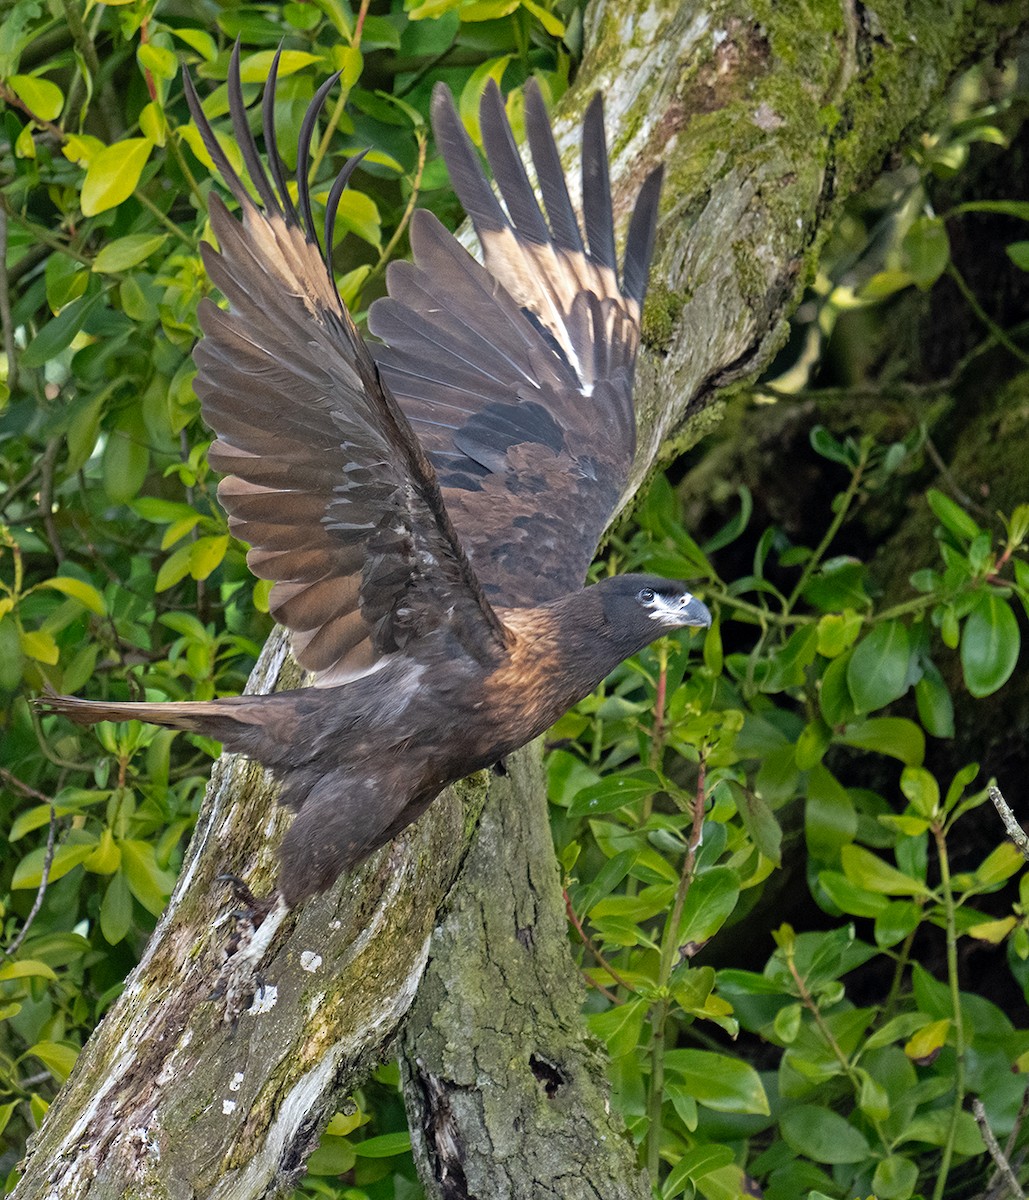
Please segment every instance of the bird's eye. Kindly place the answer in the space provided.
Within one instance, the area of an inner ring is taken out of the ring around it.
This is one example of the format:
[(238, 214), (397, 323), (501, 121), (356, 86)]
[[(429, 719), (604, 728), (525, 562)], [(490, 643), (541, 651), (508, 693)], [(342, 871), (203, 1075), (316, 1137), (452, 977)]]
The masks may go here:
[(647, 587), (640, 590), (637, 597), (640, 602), (648, 604), (654, 601), (655, 597), (655, 593), (653, 589)]

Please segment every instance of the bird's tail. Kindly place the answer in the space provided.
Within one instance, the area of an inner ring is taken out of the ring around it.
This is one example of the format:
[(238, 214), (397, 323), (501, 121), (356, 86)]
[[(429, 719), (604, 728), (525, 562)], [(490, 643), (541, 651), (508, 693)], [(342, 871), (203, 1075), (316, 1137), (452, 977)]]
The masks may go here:
[(244, 712), (232, 710), (245, 708), (245, 698), (228, 698), (221, 700), (197, 702), (118, 702), (92, 701), (50, 692), (35, 701), (36, 706), (46, 711), (58, 713), (81, 725), (91, 725), (101, 721), (117, 721), (136, 720), (167, 727), (201, 733), (227, 743), (227, 732), (249, 723)]

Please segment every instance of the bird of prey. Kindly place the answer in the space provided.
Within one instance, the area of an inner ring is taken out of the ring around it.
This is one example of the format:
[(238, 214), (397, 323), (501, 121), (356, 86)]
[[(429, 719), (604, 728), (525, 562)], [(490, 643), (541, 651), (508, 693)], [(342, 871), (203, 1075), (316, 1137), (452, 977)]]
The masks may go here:
[(203, 245), (205, 265), (229, 307), (202, 301), (195, 386), (206, 422), (216, 433), (208, 461), (224, 475), (218, 493), (255, 575), (272, 581), (270, 612), (291, 631), (294, 656), (312, 676), (312, 686), (276, 694), (196, 702), (112, 703), (53, 696), (45, 703), (79, 722), (136, 719), (207, 735), (269, 767), (281, 784), (281, 800), (298, 812), (282, 843), (279, 891), (289, 906), (324, 888), (418, 817), (447, 784), (495, 762), (541, 733), (625, 659), (673, 628), (709, 625), (710, 613), (681, 583), (642, 574), (611, 577), (584, 588), (587, 569), (627, 478), (636, 445), (632, 382), (658, 207), (661, 169), (650, 172), (640, 188), (618, 272), (601, 98), (588, 107), (582, 131), (583, 229), (574, 212), (540, 91), (531, 80), (525, 90), (526, 126), (542, 208), (527, 175), (495, 84), (487, 88), (481, 103), (482, 137), (499, 199), (443, 85), (432, 94), (432, 123), (456, 192), (473, 223), (485, 258), (481, 266), (428, 211), (415, 212), (410, 230), (414, 261), (389, 267), (386, 296), (370, 308), (369, 327), (381, 342), (365, 341), (339, 297), (331, 265), (335, 209), (359, 158), (347, 162), (328, 195), (323, 244), (318, 243), (308, 178), (309, 146), (333, 78), (317, 91), (301, 127), (294, 203), (274, 135), (277, 57), (263, 96), (264, 167), (251, 131), (241, 86), (237, 44), (227, 81), (232, 128), (256, 194), (254, 198), (220, 148), (187, 75), (186, 96), (205, 145), (239, 208), (238, 218), (213, 194), (209, 214), (219, 250)]

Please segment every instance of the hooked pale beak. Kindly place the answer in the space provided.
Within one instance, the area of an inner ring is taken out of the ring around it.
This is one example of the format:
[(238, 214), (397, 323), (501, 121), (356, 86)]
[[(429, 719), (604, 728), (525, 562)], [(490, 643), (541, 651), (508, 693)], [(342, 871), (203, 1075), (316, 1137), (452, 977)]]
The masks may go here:
[(712, 622), (711, 612), (698, 598), (684, 596), (680, 602), (682, 623), (686, 626), (708, 628)]

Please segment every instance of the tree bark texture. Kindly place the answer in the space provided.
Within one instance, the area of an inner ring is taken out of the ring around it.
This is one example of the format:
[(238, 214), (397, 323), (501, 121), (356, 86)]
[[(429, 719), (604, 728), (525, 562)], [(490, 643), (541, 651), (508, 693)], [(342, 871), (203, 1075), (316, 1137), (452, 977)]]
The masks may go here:
[[(249, 1010), (226, 1022), (226, 999), (210, 1000), (235, 933), (221, 871), (242, 875), (258, 896), (271, 890), (277, 842), (286, 823), (259, 768), (238, 759), (218, 763), (177, 890), (126, 990), (87, 1045), (29, 1152), (16, 1197), (250, 1200), (279, 1195), (295, 1181), (326, 1117), (388, 1049), (421, 985), (426, 989), (405, 1039), (407, 1098), (416, 1134), (431, 1196), (648, 1196), (649, 1190), (605, 1106), (603, 1072), (578, 1019), (579, 987), (564, 942), (561, 904), (534, 754), (519, 755), (508, 779), (493, 779), (478, 844), (452, 892), (483, 799), (484, 775), (451, 790), (411, 829), (327, 894), (282, 918), (258, 967), (265, 987)], [(644, 321), (648, 349), (637, 376), (639, 451), (627, 500), (659, 458), (699, 438), (718, 390), (761, 366), (784, 338), (786, 318), (840, 204), (919, 128), (961, 67), (996, 48), (1025, 18), (1024, 4), (928, 0), (806, 5), (681, 0), (597, 0), (589, 19), (589, 52), (558, 129), (570, 162), (580, 112), (596, 88), (606, 93), (615, 204), (623, 219), (647, 168), (663, 160), (667, 169), (658, 255)], [(266, 646), (251, 686), (260, 691), (296, 683), (279, 634)], [(437, 1132), (446, 1124), (461, 1161), (442, 1170)], [(444, 1000), (463, 1028), (441, 1030), (436, 1015)]]
[(637, 1165), (634, 1147), (608, 1105), (603, 1060), (595, 1043), (587, 1039), (580, 1015), (585, 992), (567, 944), (565, 909), (549, 830), (546, 793), (536, 747), (511, 757), (506, 777), (497, 778), (449, 910), (433, 934), (430, 957), (403, 1041), (404, 1086), (419, 1172), (447, 1200), (474, 1197), (515, 1200), (553, 1196), (566, 1200), (626, 1200), (651, 1194), (646, 1176)]

